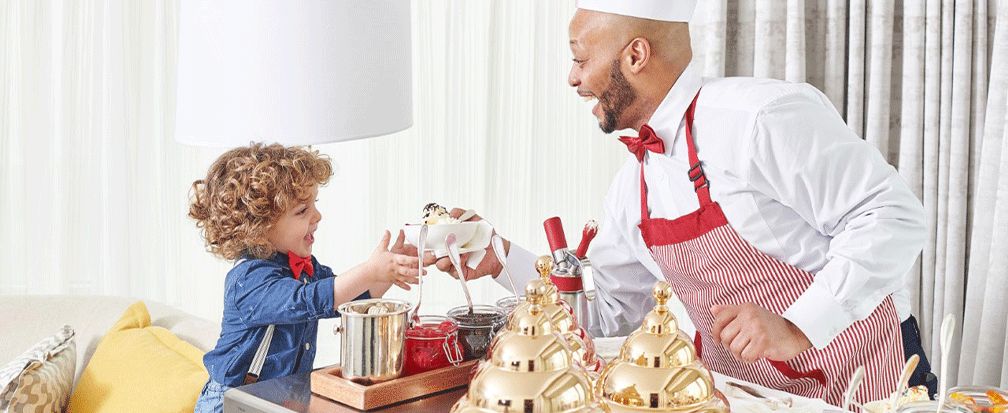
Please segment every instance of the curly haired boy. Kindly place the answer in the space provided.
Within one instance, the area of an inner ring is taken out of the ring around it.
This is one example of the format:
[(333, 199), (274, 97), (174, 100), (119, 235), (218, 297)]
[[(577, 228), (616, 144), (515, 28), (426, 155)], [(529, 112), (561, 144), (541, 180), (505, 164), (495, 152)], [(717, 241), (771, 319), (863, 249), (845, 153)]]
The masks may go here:
[(223, 392), (234, 386), (312, 370), (319, 319), (338, 317), (337, 306), (348, 301), (381, 296), (394, 284), (406, 289), (421, 276), (415, 250), (403, 245), (403, 233), (389, 249), (390, 233), (386, 230), (378, 246), (367, 260), (337, 276), (311, 255), (321, 215), (315, 203), (319, 186), (327, 183), (332, 174), (331, 162), (319, 153), (301, 148), (254, 143), (225, 152), (212, 164), (206, 177), (192, 183), (193, 197), (189, 213), (200, 229), (210, 252), (235, 264), (226, 277), (221, 335), (215, 347), (203, 357), (210, 376), (197, 402), (195, 412), (221, 412)]

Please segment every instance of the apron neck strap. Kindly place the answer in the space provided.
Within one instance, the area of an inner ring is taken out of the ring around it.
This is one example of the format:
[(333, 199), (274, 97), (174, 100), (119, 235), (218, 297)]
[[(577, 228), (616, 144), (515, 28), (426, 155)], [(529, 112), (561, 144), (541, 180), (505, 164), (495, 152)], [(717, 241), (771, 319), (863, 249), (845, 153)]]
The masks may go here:
[(693, 136), (693, 123), (696, 104), (699, 94), (699, 90), (687, 110), (685, 117), (686, 127), (685, 125), (689, 160), (691, 166), (688, 172), (688, 177), (693, 184), (701, 207), (710, 204), (711, 200), (709, 190), (709, 182), (705, 175), (701, 162), (699, 161), (695, 147), (695, 140)]
[[(691, 166), (688, 172), (688, 177), (693, 184), (701, 207), (712, 203), (709, 192), (709, 184), (697, 155), (693, 133), (693, 123), (696, 104), (699, 94), (698, 90), (687, 110), (685, 116), (685, 127), (689, 161)], [(644, 177), (644, 169), (643, 160), (641, 160), (640, 171), (641, 213), (641, 217), (642, 221), (650, 219), (650, 212), (647, 200), (648, 189)]]

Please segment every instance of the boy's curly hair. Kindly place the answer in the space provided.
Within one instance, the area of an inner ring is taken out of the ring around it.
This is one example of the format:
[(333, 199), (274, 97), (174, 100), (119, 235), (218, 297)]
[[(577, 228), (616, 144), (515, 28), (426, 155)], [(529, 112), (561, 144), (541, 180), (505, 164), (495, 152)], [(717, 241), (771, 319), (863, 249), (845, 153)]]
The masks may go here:
[(288, 209), (308, 200), (315, 185), (325, 185), (332, 175), (332, 166), (327, 156), (299, 147), (285, 147), (278, 144), (265, 145), (253, 142), (250, 146), (232, 149), (222, 155), (211, 165), (206, 178), (194, 181), (192, 185), (193, 196), (188, 215), (195, 219), (210, 252), (226, 259), (235, 260), (245, 252), (257, 258), (268, 258), (274, 254), (275, 250), (266, 238), (268, 231)]

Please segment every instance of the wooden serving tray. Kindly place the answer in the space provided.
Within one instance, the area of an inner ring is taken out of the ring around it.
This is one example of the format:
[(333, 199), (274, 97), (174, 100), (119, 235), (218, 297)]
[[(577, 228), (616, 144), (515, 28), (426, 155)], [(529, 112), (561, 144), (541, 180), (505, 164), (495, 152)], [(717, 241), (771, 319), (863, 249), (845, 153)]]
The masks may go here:
[(320, 396), (363, 410), (368, 410), (426, 396), (448, 390), (466, 386), (470, 380), (473, 369), (478, 360), (471, 360), (456, 365), (369, 385), (365, 385), (343, 378), (340, 374), (340, 365), (334, 365), (316, 370), (311, 373), (311, 391)]

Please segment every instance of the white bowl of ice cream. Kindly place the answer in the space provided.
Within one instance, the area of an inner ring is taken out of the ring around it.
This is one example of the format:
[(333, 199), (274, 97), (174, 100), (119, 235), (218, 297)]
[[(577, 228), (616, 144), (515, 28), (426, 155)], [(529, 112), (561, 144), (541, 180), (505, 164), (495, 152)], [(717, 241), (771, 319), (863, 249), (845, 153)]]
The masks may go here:
[[(492, 226), (484, 221), (463, 221), (450, 215), (446, 209), (433, 202), (424, 207), (424, 213), (420, 224), (406, 224), (403, 229), (407, 242), (418, 247), (419, 234), (423, 225), (427, 225), (428, 229), (424, 247), (425, 251), (432, 251), (436, 257), (441, 258), (447, 256), (446, 238), (451, 234), (455, 235), (460, 254), (471, 253), (466, 265), (473, 269), (483, 257), (483, 253), (490, 243), (493, 232)], [(467, 210), (460, 218), (467, 219), (476, 213)]]
[[(434, 224), (429, 224), (425, 245), (425, 250), (432, 251), (438, 258), (447, 256), (447, 248), (445, 241), (449, 234), (455, 234), (457, 244), (461, 254), (483, 250), (489, 245), (493, 230), (489, 224), (483, 221), (465, 222)], [(418, 241), (421, 224), (406, 224), (403, 229), (407, 241), (414, 246), (418, 246)]]

